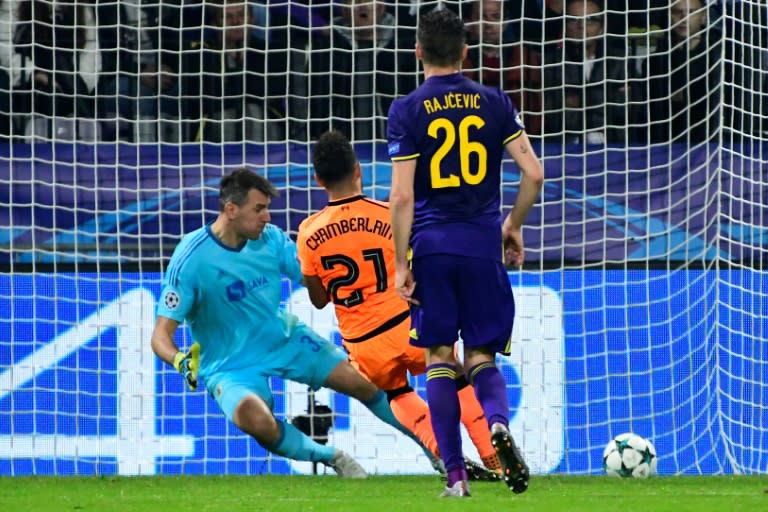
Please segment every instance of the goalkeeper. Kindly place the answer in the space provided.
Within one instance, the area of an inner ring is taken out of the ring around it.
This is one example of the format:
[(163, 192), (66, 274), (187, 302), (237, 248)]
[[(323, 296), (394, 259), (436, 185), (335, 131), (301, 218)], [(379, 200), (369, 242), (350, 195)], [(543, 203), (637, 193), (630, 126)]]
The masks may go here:
[[(297, 243), (305, 282), (313, 305), (320, 308), (333, 301), (344, 346), (349, 353), (352, 364), (376, 385), (387, 392), (392, 409), (399, 421), (412, 430), (437, 458), (438, 450), (427, 404), (409, 385), (408, 372), (415, 375), (425, 373), (425, 350), (409, 345), (410, 316), (408, 304), (398, 296), (392, 285), (394, 281), (394, 247), (391, 235), (388, 204), (367, 198), (362, 194), (360, 167), (351, 144), (339, 130), (323, 133), (315, 145), (313, 159), (316, 180), (328, 193), (329, 202), (326, 208), (304, 220), (300, 225)], [(465, 459), (470, 479), (499, 480), (500, 465), (492, 444), (488, 423), (473, 390), (460, 370), (456, 382), (461, 404), (461, 420), (473, 441), (486, 468)]]
[[(319, 444), (290, 424), (276, 419), (272, 411), (274, 403), (268, 380), (274, 376), (306, 384), (315, 389), (325, 386), (358, 399), (379, 418), (406, 433), (411, 434), (393, 416), (385, 393), (374, 386), (352, 367), (343, 351), (279, 308), (283, 274), (297, 283), (302, 277), (296, 254), (296, 246), (283, 231), (270, 223), (269, 204), (277, 191), (268, 180), (246, 169), (239, 169), (221, 179), (219, 197), (220, 213), (215, 221), (184, 236), (171, 257), (157, 307), (156, 323), (151, 340), (152, 349), (161, 359), (181, 372), (192, 390), (197, 387), (200, 377), (229, 420), (271, 452), (291, 459), (325, 463), (343, 477), (364, 478), (365, 470), (348, 454), (331, 446)], [(185, 319), (188, 323), (193, 339), (197, 340), (188, 353), (180, 352), (173, 340), (179, 324)]]

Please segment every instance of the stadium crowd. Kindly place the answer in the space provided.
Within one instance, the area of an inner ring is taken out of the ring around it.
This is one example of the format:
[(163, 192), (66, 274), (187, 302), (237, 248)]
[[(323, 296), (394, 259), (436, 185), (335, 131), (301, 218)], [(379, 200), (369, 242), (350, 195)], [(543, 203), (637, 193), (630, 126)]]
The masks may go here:
[(766, 129), (766, 81), (768, 37), (766, 6), (740, 0), (541, 0), (386, 1), (382, 0), (299, 1), (179, 0), (161, 2), (97, 0), (0, 0), (0, 136), (20, 141), (42, 139), (145, 142), (272, 142), (313, 140), (331, 127), (343, 130), (355, 141), (383, 140), (388, 107), (395, 98), (413, 90), (421, 79), (412, 52), (418, 15), (428, 9), (449, 8), (461, 12), (468, 28), (469, 51), (462, 72), (483, 83), (497, 85), (507, 92), (523, 114), (528, 135), (546, 142), (592, 144), (705, 141), (723, 130), (725, 141), (760, 136)]

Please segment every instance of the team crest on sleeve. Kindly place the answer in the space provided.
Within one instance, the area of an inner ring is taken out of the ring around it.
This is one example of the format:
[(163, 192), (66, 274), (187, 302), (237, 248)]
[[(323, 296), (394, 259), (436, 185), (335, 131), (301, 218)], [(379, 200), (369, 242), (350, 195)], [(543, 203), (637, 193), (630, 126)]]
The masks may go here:
[(393, 142), (395, 143), (390, 143), (388, 146), (388, 155), (391, 156), (398, 153), (400, 150), (400, 143), (398, 142)]
[(165, 307), (170, 310), (176, 310), (179, 306), (181, 300), (179, 294), (172, 290), (168, 290), (164, 295), (163, 300)]

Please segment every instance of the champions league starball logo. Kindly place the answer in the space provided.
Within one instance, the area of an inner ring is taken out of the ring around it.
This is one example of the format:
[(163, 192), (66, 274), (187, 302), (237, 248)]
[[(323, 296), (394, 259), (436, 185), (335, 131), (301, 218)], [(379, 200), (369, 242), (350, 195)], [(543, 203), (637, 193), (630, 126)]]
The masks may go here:
[(170, 310), (175, 310), (179, 307), (180, 301), (180, 296), (174, 291), (169, 291), (165, 293), (163, 300), (166, 307)]

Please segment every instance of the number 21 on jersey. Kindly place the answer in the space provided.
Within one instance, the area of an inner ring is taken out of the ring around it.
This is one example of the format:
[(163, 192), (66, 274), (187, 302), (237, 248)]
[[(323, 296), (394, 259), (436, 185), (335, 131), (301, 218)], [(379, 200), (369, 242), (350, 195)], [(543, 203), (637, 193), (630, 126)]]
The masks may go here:
[[(327, 284), (328, 293), (335, 304), (347, 307), (352, 307), (364, 302), (365, 298), (362, 288), (354, 288), (362, 276), (364, 281), (371, 281), (371, 276), (375, 282), (375, 293), (385, 292), (387, 288), (387, 278), (386, 263), (383, 250), (380, 248), (362, 250), (363, 261), (372, 263), (373, 276), (361, 274), (361, 268), (353, 258), (344, 254), (336, 254), (321, 257), (321, 264), (326, 271), (338, 266), (344, 269), (343, 275), (330, 279)], [(345, 288), (352, 289), (348, 297), (340, 297), (340, 291)]]
[[(462, 182), (472, 185), (476, 185), (482, 182), (486, 175), (487, 169), (487, 149), (482, 143), (470, 140), (470, 129), (480, 129), (485, 125), (485, 121), (477, 115), (470, 115), (463, 118), (457, 128), (448, 118), (438, 118), (429, 123), (427, 132), (429, 136), (438, 140), (442, 139), (442, 142), (430, 161), (430, 174), (432, 188), (438, 188), (459, 187)], [(450, 171), (442, 172), (443, 159), (458, 145), (460, 160), (460, 176)], [(477, 169), (470, 168), (470, 159), (472, 154), (476, 154)]]

